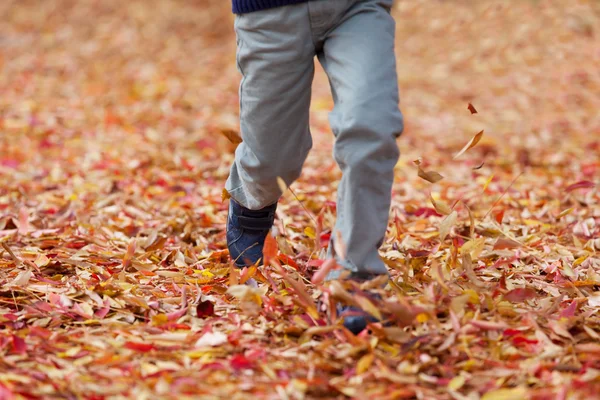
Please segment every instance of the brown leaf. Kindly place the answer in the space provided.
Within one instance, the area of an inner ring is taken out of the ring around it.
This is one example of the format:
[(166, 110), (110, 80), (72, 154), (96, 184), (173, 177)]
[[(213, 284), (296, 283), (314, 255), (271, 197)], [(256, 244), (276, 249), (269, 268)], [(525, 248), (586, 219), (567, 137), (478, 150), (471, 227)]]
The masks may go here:
[(436, 183), (443, 179), (444, 177), (440, 174), (438, 172), (432, 171), (424, 171), (419, 165), (418, 170), (418, 176), (427, 181), (431, 183)]
[(471, 113), (472, 114), (476, 114), (477, 112), (477, 111), (474, 106), (470, 103), (469, 102), (467, 109), (468, 107), (468, 109)]
[(222, 129), (220, 132), (223, 136), (229, 140), (232, 144), (237, 145), (241, 143), (242, 139), (238, 132), (235, 131), (231, 129)]
[(493, 250), (498, 250), (509, 249), (513, 248), (522, 247), (522, 245), (518, 242), (509, 238), (503, 237), (499, 238), (498, 238), (493, 247)]
[(483, 135), (484, 131), (483, 130), (479, 132), (478, 132), (457, 154), (452, 159), (456, 159), (466, 152), (468, 150), (475, 146), (481, 139)]

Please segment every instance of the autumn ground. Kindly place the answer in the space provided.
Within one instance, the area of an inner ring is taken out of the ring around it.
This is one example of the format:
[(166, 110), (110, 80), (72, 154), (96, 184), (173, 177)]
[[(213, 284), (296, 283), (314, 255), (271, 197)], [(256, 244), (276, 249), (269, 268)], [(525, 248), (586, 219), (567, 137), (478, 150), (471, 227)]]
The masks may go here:
[[(593, 1), (467, 1), (401, 0), (397, 8), (399, 76), (407, 130), (399, 142), (403, 155), (398, 165), (388, 239), (381, 251), (393, 276), (375, 310), (391, 311), (392, 327), (377, 327), (355, 338), (328, 326), (313, 306), (322, 291), (343, 297), (345, 289), (311, 285), (334, 218), (336, 182), (340, 175), (330, 156), (332, 139), (326, 121), (331, 102), (324, 74), (316, 76), (312, 120), (315, 146), (302, 178), (282, 200), (277, 223), (279, 257), (254, 275), (261, 283), (257, 291), (239, 285), (253, 272), (230, 274), (223, 232), (227, 206), (221, 196), (234, 146), (226, 138), (237, 134), (237, 83), (231, 18), (226, 0), (38, 1), (2, 0), (0, 10), (0, 399), (42, 398), (95, 399), (109, 398), (294, 399), (336, 398), (381, 399), (593, 399), (600, 393), (600, 215), (598, 184), (600, 165), (600, 3)], [(419, 177), (414, 160), (421, 158), (423, 172), (437, 172), (445, 178), (433, 184)], [(457, 159), (452, 158), (481, 129), (482, 141)], [(478, 114), (467, 111), (468, 102), (476, 107)]]

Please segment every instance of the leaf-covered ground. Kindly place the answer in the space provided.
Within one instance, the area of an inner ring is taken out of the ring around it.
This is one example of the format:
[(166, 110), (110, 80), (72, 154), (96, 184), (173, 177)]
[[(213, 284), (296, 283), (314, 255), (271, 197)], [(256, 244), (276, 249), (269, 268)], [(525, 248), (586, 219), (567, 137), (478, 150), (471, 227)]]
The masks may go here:
[[(323, 292), (333, 301), (346, 296), (344, 284), (331, 287), (311, 284), (312, 275), (318, 270), (335, 215), (335, 190), (339, 172), (331, 157), (332, 136), (326, 122), (331, 103), (326, 79), (320, 71), (315, 81), (312, 121), (315, 146), (302, 177), (281, 200), (271, 266), (238, 274), (231, 271), (223, 233), (228, 203), (221, 198), (237, 132), (237, 76), (232, 21), (228, 1), (140, 0), (60, 0), (46, 1), (2, 0), (0, 10), (0, 399), (66, 398), (339, 399), (592, 399), (600, 393), (600, 191), (600, 5), (593, 1), (461, 1), (401, 0), (397, 7), (399, 77), (407, 130), (399, 142), (403, 153), (397, 168), (390, 227), (382, 253), (393, 276), (377, 305), (354, 298), (373, 312), (387, 311), (393, 324), (352, 337), (314, 308)], [(481, 140), (459, 157), (453, 157), (482, 129)], [(260, 282), (257, 290), (240, 284), (252, 276)], [(478, 111), (475, 115), (466, 108), (471, 102)]]

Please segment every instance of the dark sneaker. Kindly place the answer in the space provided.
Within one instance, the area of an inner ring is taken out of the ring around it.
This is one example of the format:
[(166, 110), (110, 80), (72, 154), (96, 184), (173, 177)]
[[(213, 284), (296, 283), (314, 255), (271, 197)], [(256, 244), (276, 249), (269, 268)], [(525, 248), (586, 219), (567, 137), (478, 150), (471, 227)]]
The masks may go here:
[(227, 243), (231, 258), (234, 262), (236, 266), (241, 268), (253, 265), (262, 262), (263, 250), (265, 239), (271, 228), (274, 222), (277, 203), (266, 207), (260, 210), (251, 210), (244, 207), (231, 198), (227, 223)]
[(379, 322), (379, 320), (359, 307), (346, 305), (337, 303), (336, 308), (337, 317), (343, 319), (343, 326), (347, 328), (351, 332), (356, 335), (362, 332), (366, 328), (369, 323)]

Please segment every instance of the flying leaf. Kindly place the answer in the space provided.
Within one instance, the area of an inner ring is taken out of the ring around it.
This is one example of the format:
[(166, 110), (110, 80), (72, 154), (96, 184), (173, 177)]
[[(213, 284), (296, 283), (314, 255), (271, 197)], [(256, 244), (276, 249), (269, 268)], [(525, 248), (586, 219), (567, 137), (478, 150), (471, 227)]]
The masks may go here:
[(484, 131), (483, 130), (479, 132), (463, 147), (463, 149), (456, 154), (452, 159), (456, 159), (466, 152), (468, 150), (475, 146), (481, 139), (483, 135)]
[(436, 183), (443, 179), (444, 177), (440, 174), (438, 172), (432, 171), (424, 171), (419, 165), (418, 170), (418, 176), (427, 181), (431, 183)]
[(223, 202), (231, 198), (231, 196), (227, 189), (223, 188), (221, 198)]
[(468, 110), (472, 113), (470, 114), (476, 114), (477, 112), (477, 111), (474, 106), (470, 103), (468, 103), (468, 108), (467, 106)]
[(220, 132), (223, 136), (229, 140), (232, 144), (237, 145), (241, 143), (242, 139), (238, 132), (235, 131), (231, 129), (222, 129)]

